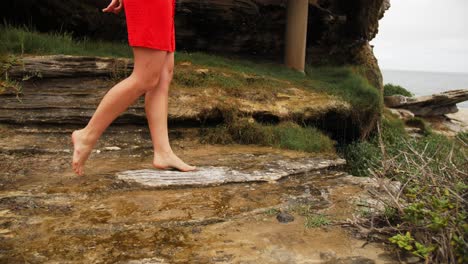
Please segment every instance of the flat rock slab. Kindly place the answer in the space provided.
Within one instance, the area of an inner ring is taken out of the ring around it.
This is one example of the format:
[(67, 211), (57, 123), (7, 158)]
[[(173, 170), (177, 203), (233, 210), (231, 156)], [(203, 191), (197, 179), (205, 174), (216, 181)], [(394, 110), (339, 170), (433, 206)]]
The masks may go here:
[(456, 104), (468, 100), (468, 89), (460, 89), (458, 90), (453, 90), (427, 96), (413, 97), (406, 97), (401, 95), (389, 96), (385, 96), (384, 100), (387, 107), (396, 108), (401, 108), (406, 109), (418, 116), (437, 116), (452, 113), (456, 113), (458, 110)]
[(265, 164), (261, 169), (250, 171), (237, 170), (226, 166), (199, 166), (195, 171), (183, 172), (176, 170), (160, 170), (154, 169), (130, 170), (117, 173), (117, 177), (122, 180), (130, 182), (136, 182), (146, 186), (157, 187), (195, 185), (217, 185), (227, 183), (241, 182), (264, 181), (271, 182), (290, 175), (329, 168), (343, 165), (347, 162), (343, 159), (300, 158), (292, 160), (288, 159), (276, 160)]

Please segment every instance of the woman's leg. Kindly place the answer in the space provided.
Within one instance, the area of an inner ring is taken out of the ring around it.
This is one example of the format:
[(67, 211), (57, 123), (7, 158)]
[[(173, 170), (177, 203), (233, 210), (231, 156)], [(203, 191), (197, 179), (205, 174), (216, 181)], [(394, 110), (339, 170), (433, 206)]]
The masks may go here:
[(73, 161), (72, 160), (73, 169), (77, 174), (82, 175), (84, 165), (98, 139), (110, 124), (115, 119), (142, 95), (148, 91), (155, 89), (159, 81), (161, 71), (167, 51), (158, 50), (139, 47), (133, 47), (134, 61), (134, 68), (131, 75), (117, 84), (109, 90), (103, 98), (86, 127), (80, 130), (75, 130), (72, 134), (72, 141), (74, 146)]
[(188, 165), (173, 153), (169, 142), (167, 122), (168, 110), (168, 94), (171, 81), (172, 81), (174, 65), (174, 52), (168, 52), (160, 75), (160, 80), (156, 88), (150, 91), (145, 94), (145, 108), (152, 139), (153, 143), (154, 155), (153, 166), (159, 169), (164, 169), (172, 167), (182, 171), (190, 171), (195, 169), (197, 167)]

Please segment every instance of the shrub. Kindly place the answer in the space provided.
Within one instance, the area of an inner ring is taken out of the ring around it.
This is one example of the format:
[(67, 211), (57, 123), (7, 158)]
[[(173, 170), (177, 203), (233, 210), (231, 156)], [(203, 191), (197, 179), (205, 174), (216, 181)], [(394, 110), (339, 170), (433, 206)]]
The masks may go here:
[(432, 263), (468, 263), (468, 236), (466, 231), (467, 209), (466, 194), (468, 190), (468, 160), (467, 156), (468, 144), (466, 133), (460, 133), (456, 138), (452, 139), (436, 134), (428, 133), (421, 138), (410, 138), (403, 131), (400, 123), (387, 117), (383, 120), (381, 133), (382, 145), (379, 145), (378, 134), (366, 142), (357, 142), (344, 149), (344, 154), (347, 158), (350, 165), (349, 171), (361, 175), (369, 175), (373, 177), (384, 177), (400, 181), (403, 187), (398, 194), (387, 192), (391, 199), (381, 199), (386, 205), (386, 211), (392, 214), (385, 213), (377, 217), (373, 217), (362, 221), (361, 225), (366, 227), (377, 226), (382, 223), (390, 226), (391, 234), (388, 241), (405, 250)]
[(401, 95), (409, 97), (411, 97), (415, 95), (403, 87), (398, 85), (395, 85), (390, 83), (384, 85), (384, 96)]

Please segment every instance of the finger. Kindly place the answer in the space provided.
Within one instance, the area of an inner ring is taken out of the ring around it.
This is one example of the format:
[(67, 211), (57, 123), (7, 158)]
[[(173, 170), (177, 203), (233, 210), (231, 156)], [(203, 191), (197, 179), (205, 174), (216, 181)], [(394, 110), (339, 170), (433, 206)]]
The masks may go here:
[(114, 12), (118, 12), (117, 13), (121, 11), (121, 10), (123, 6), (122, 1), (123, 0), (119, 1), (119, 5), (118, 6), (114, 8)]
[(107, 7), (102, 10), (104, 12), (113, 12), (114, 9), (116, 5), (118, 0), (112, 0), (112, 1)]

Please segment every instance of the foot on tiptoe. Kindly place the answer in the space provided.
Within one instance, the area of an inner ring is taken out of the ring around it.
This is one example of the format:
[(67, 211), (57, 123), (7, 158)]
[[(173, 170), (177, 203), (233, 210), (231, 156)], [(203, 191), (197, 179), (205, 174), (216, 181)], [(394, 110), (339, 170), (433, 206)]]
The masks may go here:
[(75, 130), (72, 134), (72, 141), (74, 149), (73, 155), (72, 166), (75, 173), (81, 176), (83, 175), (84, 171), (84, 165), (90, 154), (93, 148), (93, 144), (89, 142), (84, 135), (83, 131), (81, 130)]
[(164, 152), (158, 153), (160, 152), (155, 152), (153, 163), (153, 166), (158, 169), (163, 169), (174, 168), (184, 172), (195, 170), (198, 167), (189, 165), (184, 162), (172, 152)]

